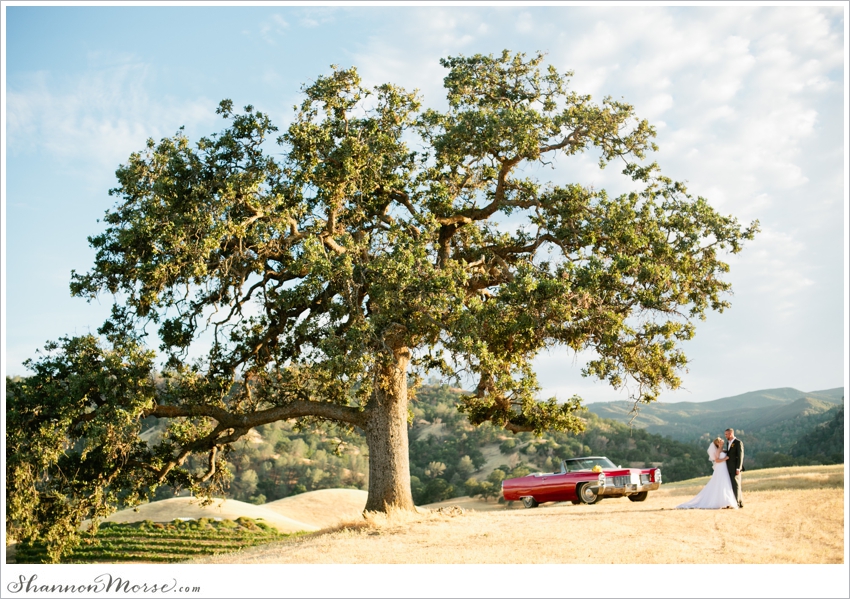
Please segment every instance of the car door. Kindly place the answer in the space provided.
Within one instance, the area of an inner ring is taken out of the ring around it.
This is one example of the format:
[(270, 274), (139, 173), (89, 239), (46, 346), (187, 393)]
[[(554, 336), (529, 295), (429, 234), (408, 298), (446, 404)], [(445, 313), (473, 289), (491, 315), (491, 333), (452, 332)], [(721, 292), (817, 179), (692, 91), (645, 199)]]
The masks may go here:
[(543, 498), (537, 498), (538, 501), (564, 501), (569, 499), (570, 493), (569, 486), (572, 478), (568, 474), (560, 473), (550, 473), (542, 476), (540, 482), (540, 492)]

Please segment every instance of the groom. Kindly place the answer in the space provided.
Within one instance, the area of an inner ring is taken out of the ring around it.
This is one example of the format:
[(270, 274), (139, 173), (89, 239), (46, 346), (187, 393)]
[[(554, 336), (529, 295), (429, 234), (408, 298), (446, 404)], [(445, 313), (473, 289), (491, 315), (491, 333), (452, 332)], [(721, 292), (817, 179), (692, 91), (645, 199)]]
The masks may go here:
[(742, 442), (734, 436), (734, 431), (731, 427), (725, 430), (725, 436), (727, 440), (725, 449), (728, 459), (726, 463), (732, 486), (733, 492), (737, 501), (739, 508), (743, 508), (741, 492), (741, 472), (743, 468), (744, 448)]

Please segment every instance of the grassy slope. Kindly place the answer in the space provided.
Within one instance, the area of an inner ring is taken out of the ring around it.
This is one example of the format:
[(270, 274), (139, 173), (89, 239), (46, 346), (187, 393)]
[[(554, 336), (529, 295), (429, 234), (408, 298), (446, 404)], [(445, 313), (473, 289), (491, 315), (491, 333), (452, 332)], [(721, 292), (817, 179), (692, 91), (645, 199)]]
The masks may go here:
[(297, 495), (258, 506), (230, 499), (224, 500), (216, 499), (208, 506), (202, 507), (197, 499), (186, 497), (175, 498), (147, 503), (139, 506), (118, 511), (105, 520), (110, 523), (134, 523), (148, 520), (156, 522), (170, 522), (179, 518), (216, 518), (233, 519), (244, 517), (263, 522), (283, 533), (314, 531), (354, 517), (361, 513), (366, 503), (367, 491), (347, 489), (325, 489)]
[(238, 517), (245, 517), (263, 521), (276, 528), (279, 532), (288, 533), (310, 530), (316, 530), (320, 528), (264, 507), (245, 503), (231, 499), (215, 499), (211, 505), (202, 508), (198, 499), (188, 497), (177, 497), (148, 503), (116, 512), (106, 519), (107, 522), (123, 523), (150, 520), (156, 522), (169, 522), (177, 518), (213, 518), (234, 519)]
[(337, 525), (342, 521), (347, 521), (358, 517), (365, 507), (368, 494), (366, 491), (351, 489), (323, 489), (293, 496), (267, 503), (263, 507), (276, 512), (286, 517), (307, 523), (318, 528), (324, 528)]

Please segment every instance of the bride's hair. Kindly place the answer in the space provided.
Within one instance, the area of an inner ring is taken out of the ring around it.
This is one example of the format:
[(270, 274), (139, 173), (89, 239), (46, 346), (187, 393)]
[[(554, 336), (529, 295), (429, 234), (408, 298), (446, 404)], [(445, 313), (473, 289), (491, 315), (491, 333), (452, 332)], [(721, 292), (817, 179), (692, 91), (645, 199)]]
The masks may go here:
[(723, 439), (720, 437), (718, 437), (713, 440), (714, 445), (718, 447), (722, 447), (723, 443)]

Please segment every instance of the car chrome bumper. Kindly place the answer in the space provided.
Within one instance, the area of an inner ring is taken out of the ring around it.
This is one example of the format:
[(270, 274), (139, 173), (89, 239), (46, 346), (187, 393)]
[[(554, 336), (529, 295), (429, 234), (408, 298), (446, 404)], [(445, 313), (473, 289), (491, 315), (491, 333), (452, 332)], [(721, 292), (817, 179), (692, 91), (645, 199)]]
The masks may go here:
[(626, 484), (622, 486), (609, 486), (601, 483), (595, 486), (597, 494), (604, 497), (613, 496), (624, 496), (644, 492), (658, 490), (661, 484), (660, 482), (653, 482), (642, 484)]

